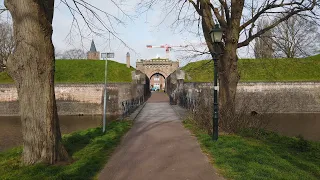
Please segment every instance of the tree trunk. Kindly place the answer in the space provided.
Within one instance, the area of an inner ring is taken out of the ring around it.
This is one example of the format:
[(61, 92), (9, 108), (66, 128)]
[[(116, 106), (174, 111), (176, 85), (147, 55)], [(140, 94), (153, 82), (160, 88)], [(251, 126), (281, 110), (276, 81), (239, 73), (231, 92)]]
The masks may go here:
[(226, 131), (233, 131), (229, 128), (230, 124), (235, 116), (235, 108), (236, 102), (235, 98), (236, 98), (237, 85), (240, 78), (238, 71), (238, 67), (237, 63), (238, 59), (236, 52), (237, 48), (237, 43), (233, 44), (234, 43), (226, 43), (224, 52), (219, 64), (219, 106), (220, 122), (220, 126)]
[(225, 41), (224, 45), (220, 44), (222, 46), (214, 46), (209, 33), (213, 27), (212, 11), (209, 5), (210, 1), (202, 0), (200, 9), (202, 14), (202, 27), (204, 36), (210, 52), (212, 57), (217, 56), (219, 57), (218, 68), (219, 66), (219, 115), (220, 119), (219, 124), (223, 129), (227, 131), (228, 122), (232, 120), (231, 118), (234, 118), (235, 110), (235, 100), (237, 85), (239, 78), (237, 63), (238, 59), (236, 52), (237, 50), (237, 45), (239, 38), (239, 27), (242, 9), (240, 8), (237, 14), (233, 15), (232, 23), (231, 23), (229, 28), (224, 30)]
[(16, 45), (13, 53), (9, 58), (7, 63), (8, 71), (11, 76), (14, 80), (17, 88), (20, 105), (20, 112), (22, 124), (23, 144), (24, 147), (22, 157), (23, 163), (28, 165), (38, 163), (54, 164), (59, 161), (68, 160), (68, 155), (61, 142), (61, 136), (54, 92), (54, 48), (52, 42), (52, 22), (54, 7), (54, 0), (5, 0), (5, 5), (9, 10), (13, 18), (14, 34)]
[(223, 129), (227, 131), (233, 131), (229, 128), (230, 123), (233, 122), (233, 118), (235, 118), (235, 112), (237, 84), (238, 84), (240, 77), (238, 71), (238, 62), (237, 51), (239, 39), (240, 29), (240, 22), (242, 14), (244, 4), (244, 0), (231, 0), (231, 7), (232, 7), (230, 23), (228, 24), (228, 28), (224, 30), (225, 40), (225, 46), (223, 52), (222, 58), (220, 59), (219, 68), (219, 106), (220, 120), (220, 124)]

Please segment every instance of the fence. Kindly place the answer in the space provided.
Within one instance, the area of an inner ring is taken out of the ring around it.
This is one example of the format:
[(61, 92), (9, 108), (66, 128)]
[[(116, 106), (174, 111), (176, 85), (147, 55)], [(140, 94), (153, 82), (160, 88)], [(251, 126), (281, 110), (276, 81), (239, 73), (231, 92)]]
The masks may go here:
[(127, 116), (136, 110), (139, 106), (145, 102), (145, 97), (143, 96), (142, 96), (128, 100), (124, 101), (121, 103), (123, 108), (122, 116), (123, 118)]

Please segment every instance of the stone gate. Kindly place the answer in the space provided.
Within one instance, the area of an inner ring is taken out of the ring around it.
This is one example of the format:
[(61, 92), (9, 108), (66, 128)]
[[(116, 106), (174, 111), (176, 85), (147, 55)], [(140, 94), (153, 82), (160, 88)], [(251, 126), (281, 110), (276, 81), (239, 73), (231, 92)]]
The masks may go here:
[(164, 89), (165, 87), (165, 79), (172, 73), (179, 68), (179, 62), (161, 58), (153, 58), (155, 59), (145, 60), (141, 60), (136, 62), (136, 69), (141, 71), (142, 72), (147, 75), (147, 76), (150, 80), (150, 88), (155, 87), (159, 89)]

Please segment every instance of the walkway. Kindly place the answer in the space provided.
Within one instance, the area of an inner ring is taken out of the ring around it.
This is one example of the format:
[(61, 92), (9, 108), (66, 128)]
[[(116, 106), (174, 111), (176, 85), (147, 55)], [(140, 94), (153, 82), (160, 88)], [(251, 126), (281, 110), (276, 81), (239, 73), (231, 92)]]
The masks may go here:
[(168, 97), (163, 93), (154, 92), (149, 100), (136, 119), (134, 125), (124, 138), (122, 142), (99, 175), (98, 179), (105, 180), (217, 180), (222, 178), (218, 176), (206, 156), (201, 151), (200, 147), (195, 138), (191, 135), (189, 131), (184, 128), (179, 118), (171, 107), (168, 102)]

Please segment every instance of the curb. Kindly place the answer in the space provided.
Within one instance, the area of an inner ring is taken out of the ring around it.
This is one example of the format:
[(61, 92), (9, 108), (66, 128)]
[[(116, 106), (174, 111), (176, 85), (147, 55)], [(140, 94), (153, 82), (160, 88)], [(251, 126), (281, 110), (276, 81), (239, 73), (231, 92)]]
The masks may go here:
[(174, 111), (180, 119), (182, 122), (184, 120), (184, 116), (180, 114), (176, 108), (174, 107), (178, 105), (170, 105)]
[(140, 108), (139, 106), (129, 117), (130, 120), (134, 121), (140, 113), (146, 104), (148, 102), (144, 102), (141, 106), (140, 104)]
[(182, 120), (182, 115), (181, 117), (180, 112), (179, 114), (173, 105), (170, 105), (171, 107), (174, 111), (177, 116), (179, 116), (180, 120)]

